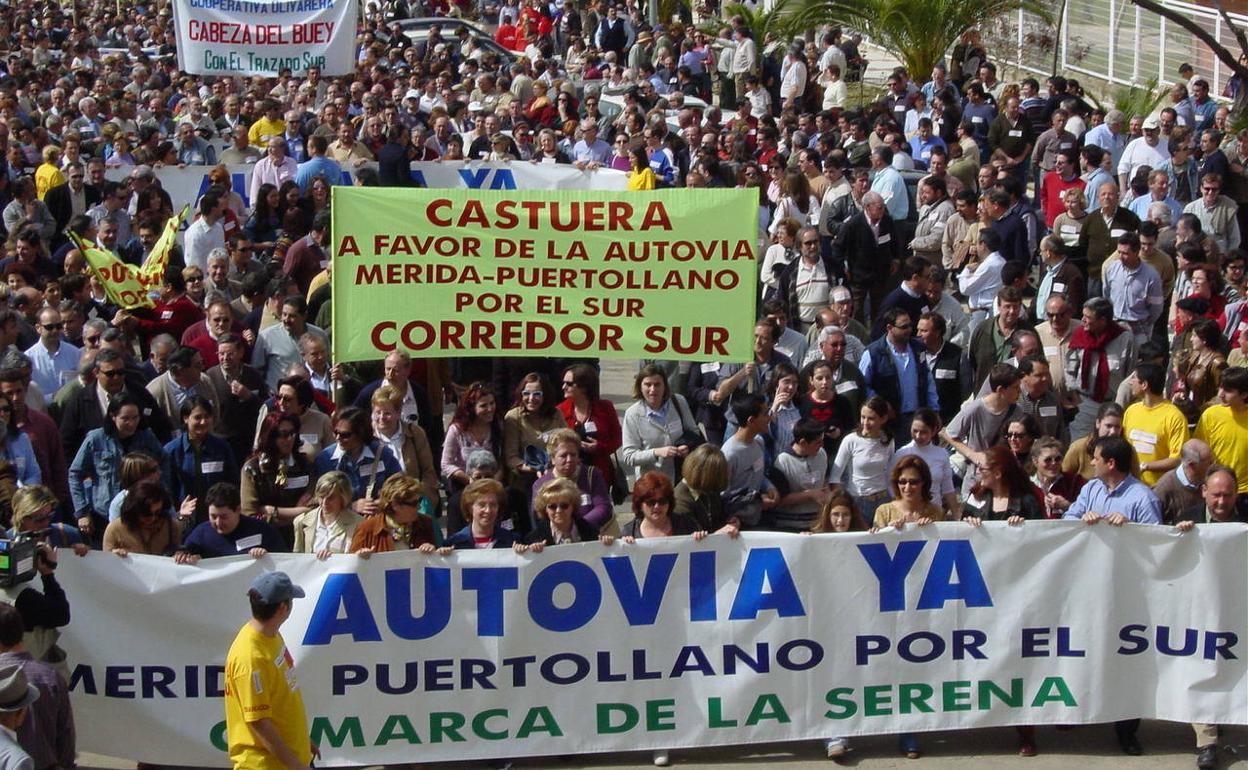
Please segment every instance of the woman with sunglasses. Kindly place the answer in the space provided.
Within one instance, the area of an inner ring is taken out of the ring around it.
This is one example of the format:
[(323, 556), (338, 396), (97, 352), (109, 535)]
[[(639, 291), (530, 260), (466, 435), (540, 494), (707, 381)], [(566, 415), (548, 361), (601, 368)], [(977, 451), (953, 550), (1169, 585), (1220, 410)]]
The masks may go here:
[(342, 471), (351, 479), (354, 498), (353, 509), (362, 515), (371, 515), (377, 512), (379, 505), (377, 498), (384, 483), (392, 476), (401, 474), (400, 466), (392, 451), (375, 437), (369, 415), (357, 407), (347, 407), (337, 411), (333, 418), (333, 431), (337, 443), (322, 450), (313, 464), (313, 471), (318, 477), (332, 470)]
[(48, 531), (46, 543), (57, 548), (69, 547), (73, 549), (77, 555), (85, 555), (89, 549), (81, 532), (72, 526), (52, 522), (55, 510), (59, 502), (49, 489), (41, 485), (20, 487), (13, 495), (11, 502), (12, 514), (12, 527), (5, 535), (11, 539), (22, 533)]
[(574, 483), (567, 479), (558, 478), (545, 483), (535, 497), (533, 508), (537, 524), (526, 540), (532, 552), (539, 553), (546, 547), (571, 543), (589, 542), (599, 538), (604, 545), (610, 545), (615, 539), (609, 535), (599, 536), (596, 526), (576, 515), (580, 502), (580, 491)]
[(1013, 525), (1021, 524), (1024, 520), (1045, 518), (1042, 500), (1040, 492), (1032, 483), (1010, 449), (1001, 445), (995, 445), (985, 452), (985, 463), (979, 467), (979, 482), (972, 488), (970, 497), (966, 501), (962, 520), (977, 527), (984, 521), (1006, 521)]
[(872, 529), (893, 527), (899, 530), (910, 523), (922, 526), (932, 522), (945, 520), (947, 513), (939, 506), (932, 503), (932, 476), (926, 462), (918, 455), (906, 455), (892, 467), (890, 485), (894, 499), (876, 509)]
[(377, 438), (388, 446), (398, 461), (403, 473), (420, 480), (425, 491), (427, 505), (421, 512), (436, 517), (439, 504), (437, 468), (426, 433), (415, 421), (402, 419), (403, 395), (393, 386), (383, 385), (374, 392), (370, 400), (372, 425)]
[(129, 489), (117, 520), (110, 522), (104, 533), (102, 549), (123, 558), (133, 553), (162, 556), (171, 556), (181, 542), (181, 530), (168, 513), (171, 503), (169, 492), (158, 480), (145, 480), (139, 482)]
[(555, 407), (556, 401), (548, 377), (540, 372), (530, 372), (523, 377), (516, 390), (513, 406), (503, 417), (503, 459), (510, 478), (511, 486), (519, 490), (527, 497), (537, 477), (548, 468), (550, 460), (545, 448), (547, 438), (554, 432), (565, 428), (564, 419)]
[(240, 494), (242, 514), (262, 519), (274, 525), (284, 536), (293, 538), (293, 521), (309, 509), (314, 479), (310, 463), (300, 450), (299, 419), (291, 415), (277, 413), (267, 416), (261, 428), (260, 446), (244, 464), (241, 474)]
[(419, 511), (424, 499), (424, 491), (420, 482), (410, 476), (399, 474), (387, 479), (382, 486), (375, 515), (369, 516), (358, 524), (350, 541), (349, 551), (367, 560), (373, 553), (406, 550), (416, 550), (426, 554), (433, 553), (441, 543), (440, 530), (434, 526), (432, 518)]
[(615, 406), (611, 401), (600, 398), (600, 382), (597, 370), (588, 364), (575, 364), (565, 369), (562, 375), (561, 384), (564, 400), (557, 406), (568, 428), (576, 432), (581, 438), (581, 451), (584, 459), (597, 469), (610, 488), (613, 478), (611, 455), (622, 445), (622, 430)]
[(1084, 478), (1077, 473), (1064, 471), (1062, 467), (1063, 455), (1063, 447), (1060, 441), (1053, 437), (1045, 436), (1036, 440), (1032, 447), (1031, 454), (1035, 471), (1030, 480), (1041, 491), (1045, 518), (1050, 519), (1060, 519), (1076, 498), (1085, 483)]
[(630, 145), (629, 138), (625, 132), (621, 131), (613, 138), (612, 145), (613, 154), (609, 164), (610, 168), (621, 171), (630, 172), (633, 170), (633, 159), (630, 149)]

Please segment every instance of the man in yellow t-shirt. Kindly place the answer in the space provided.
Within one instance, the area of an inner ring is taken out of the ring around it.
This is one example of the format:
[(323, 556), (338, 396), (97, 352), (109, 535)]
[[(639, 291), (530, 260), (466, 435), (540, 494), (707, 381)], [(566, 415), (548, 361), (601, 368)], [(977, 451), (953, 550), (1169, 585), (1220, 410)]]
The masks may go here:
[(262, 148), (267, 148), (270, 139), (281, 137), (285, 134), (285, 123), (281, 115), (281, 104), (275, 100), (267, 100), (264, 105), (264, 113), (262, 117), (251, 124), (248, 133), (250, 145)]
[(278, 630), (292, 612), (293, 599), (305, 597), (305, 592), (283, 572), (269, 572), (255, 578), (248, 592), (253, 618), (240, 629), (228, 652), (225, 671), (225, 701), (228, 753), (235, 770), (299, 770), (310, 767), (317, 748), (310, 743), (307, 719), (294, 671), (294, 662)]
[(1248, 504), (1248, 469), (1248, 368), (1233, 367), (1225, 370), (1220, 383), (1219, 395), (1222, 405), (1205, 408), (1197, 424), (1194, 437), (1206, 442), (1210, 446), (1215, 462), (1230, 467), (1235, 473), (1238, 480), (1239, 506), (1241, 516)]
[(1178, 407), (1164, 398), (1165, 369), (1161, 365), (1153, 363), (1142, 363), (1137, 367), (1132, 388), (1137, 401), (1127, 408), (1123, 420), (1123, 434), (1135, 449), (1140, 469), (1140, 479), (1151, 488), (1163, 474), (1179, 465), (1182, 446), (1189, 438), (1187, 419)]

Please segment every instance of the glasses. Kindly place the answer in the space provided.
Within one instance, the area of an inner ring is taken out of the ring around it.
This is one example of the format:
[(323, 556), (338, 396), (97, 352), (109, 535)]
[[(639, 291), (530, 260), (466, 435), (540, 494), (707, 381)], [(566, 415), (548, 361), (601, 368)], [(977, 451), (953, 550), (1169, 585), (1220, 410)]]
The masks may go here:
[(291, 438), (297, 435), (297, 431), (291, 430), (279, 430), (274, 432), (275, 438), (282, 439)]
[(893, 327), (894, 328), (901, 331), (907, 331), (911, 329), (911, 324), (908, 323), (904, 324), (894, 324)]
[(1213, 193), (1220, 192), (1220, 187), (1201, 187), (1202, 191), (1208, 193)]
[(1055, 456), (1048, 456), (1042, 457), (1039, 461), (1043, 464), (1055, 464), (1061, 462), (1062, 459), (1061, 456), (1053, 455)]
[(546, 504), (546, 509), (558, 511), (571, 510), (572, 507), (570, 503), (566, 502), (555, 502)]
[(84, 342), (88, 344), (96, 344), (100, 342), (101, 336), (99, 335), (93, 335), (84, 337)]
[(392, 503), (395, 505), (407, 507), (418, 507), (420, 504), (420, 499), (409, 499), (396, 500)]
[(51, 331), (59, 331), (64, 328), (64, 323), (51, 323), (49, 324), (40, 324), (41, 328)]
[(897, 484), (900, 486), (905, 486), (920, 485), (922, 480), (915, 478), (904, 477), (897, 480)]
[(288, 394), (279, 394), (275, 397), (277, 402), (287, 402), (296, 400), (295, 396)]
[(124, 369), (105, 370), (101, 370), (97, 371), (99, 376), (109, 378), (122, 376), (124, 373)]
[(203, 282), (204, 278), (201, 274), (201, 276), (191, 276), (186, 279), (188, 283)]
[(353, 431), (341, 431), (335, 430), (333, 432), (335, 437), (340, 440), (350, 438), (354, 435)]

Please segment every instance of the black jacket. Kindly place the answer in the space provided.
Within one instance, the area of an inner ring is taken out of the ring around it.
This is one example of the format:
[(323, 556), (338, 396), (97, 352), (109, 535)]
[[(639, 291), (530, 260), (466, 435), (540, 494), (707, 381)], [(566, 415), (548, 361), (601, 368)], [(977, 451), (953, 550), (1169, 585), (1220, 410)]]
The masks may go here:
[(865, 212), (860, 212), (848, 220), (839, 230), (832, 246), (832, 262), (844, 265), (851, 283), (865, 285), (888, 278), (902, 254), (901, 238), (893, 221), (886, 211), (878, 225), (879, 234), (878, 238), (869, 226)]
[[(54, 240), (59, 241), (72, 215), (72, 202), (68, 183), (49, 189), (44, 198), (45, 204), (56, 221), (57, 233)], [(84, 184), (85, 210), (101, 202), (102, 198), (101, 191), (95, 186), (88, 184)]]
[[(60, 433), (66, 457), (74, 457), (89, 431), (104, 426), (105, 416), (100, 407), (95, 384), (80, 389), (76, 395), (66, 403), (60, 421)], [(144, 388), (128, 383), (122, 391), (135, 399), (139, 406), (141, 415), (140, 428), (148, 427), (163, 445), (172, 439), (171, 427), (166, 416), (150, 393)]]

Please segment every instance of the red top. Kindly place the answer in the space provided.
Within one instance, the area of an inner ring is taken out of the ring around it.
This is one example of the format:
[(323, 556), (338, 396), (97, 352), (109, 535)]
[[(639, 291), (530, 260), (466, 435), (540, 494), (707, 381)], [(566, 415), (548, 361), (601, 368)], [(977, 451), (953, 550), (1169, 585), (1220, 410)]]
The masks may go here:
[(153, 311), (140, 311), (144, 315), (134, 315), (137, 330), (149, 339), (159, 334), (168, 333), (176, 340), (181, 340), (183, 333), (195, 323), (204, 319), (204, 314), (194, 302), (182, 294), (171, 303), (157, 302)]
[(598, 469), (609, 486), (614, 478), (611, 469), (610, 457), (622, 444), (622, 431), (615, 406), (609, 401), (601, 399), (591, 401), (589, 419), (578, 427), (571, 399), (566, 399), (557, 406), (567, 425), (571, 429), (587, 435), (590, 440), (597, 440), (597, 446), (590, 456), (593, 466)]

